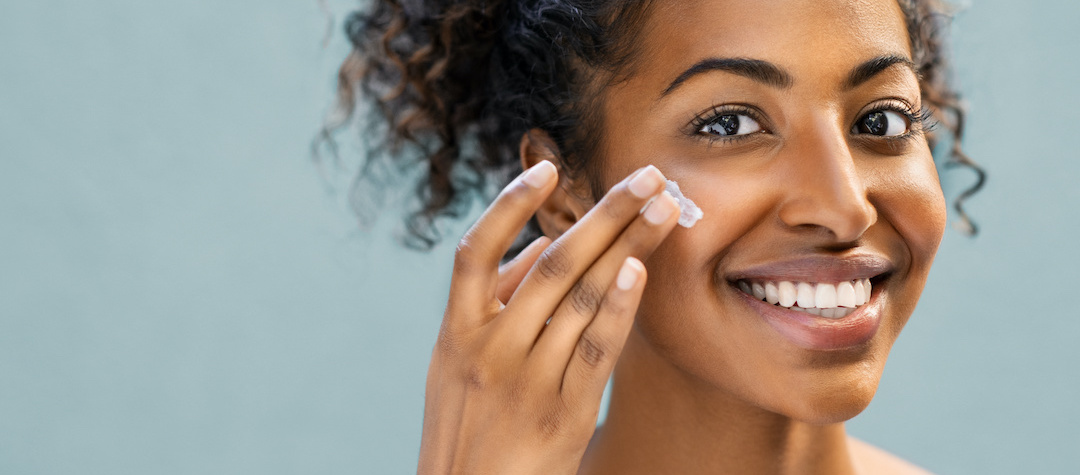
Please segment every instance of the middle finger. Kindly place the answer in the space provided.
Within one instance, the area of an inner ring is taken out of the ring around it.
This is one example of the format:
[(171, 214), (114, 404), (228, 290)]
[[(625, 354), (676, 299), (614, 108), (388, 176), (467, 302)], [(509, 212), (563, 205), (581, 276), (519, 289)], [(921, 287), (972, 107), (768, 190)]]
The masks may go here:
[[(505, 327), (509, 337), (514, 344), (531, 346), (556, 308), (589, 267), (610, 247), (615, 240), (639, 214), (643, 206), (652, 198), (661, 193), (664, 187), (664, 176), (654, 166), (650, 165), (616, 185), (578, 222), (556, 240), (550, 244), (529, 272), (515, 294), (508, 303), (504, 313), (514, 317), (496, 323)], [(660, 228), (649, 231), (659, 233)]]

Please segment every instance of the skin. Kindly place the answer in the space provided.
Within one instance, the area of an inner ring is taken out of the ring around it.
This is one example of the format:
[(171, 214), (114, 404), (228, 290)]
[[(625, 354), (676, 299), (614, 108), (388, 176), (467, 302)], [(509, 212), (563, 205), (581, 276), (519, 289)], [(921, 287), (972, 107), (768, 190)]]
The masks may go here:
[[(429, 372), (419, 473), (764, 473), (926, 473), (845, 434), (843, 423), (866, 408), (874, 394), (890, 348), (913, 311), (944, 230), (946, 208), (928, 145), (915, 124), (904, 141), (871, 136), (856, 127), (868, 113), (899, 104), (918, 112), (921, 100), (917, 75), (900, 61), (851, 85), (851, 71), (878, 57), (912, 58), (903, 17), (894, 0), (707, 1), (658, 3), (640, 37), (640, 59), (627, 79), (603, 91), (604, 116), (601, 183), (610, 191), (596, 203), (584, 196), (585, 183), (550, 179), (536, 186), (519, 177), (507, 187), (459, 245), (447, 311)], [(888, 273), (875, 280), (876, 330), (864, 340), (825, 349), (813, 348), (776, 330), (733, 284), (739, 274), (766, 266), (780, 276), (805, 257), (843, 261), (867, 254), (887, 264)], [(732, 103), (747, 106), (762, 129), (735, 140), (712, 140), (690, 123), (696, 117)], [(781, 87), (721, 69), (694, 75), (672, 89), (671, 82), (693, 65), (706, 58), (746, 58), (769, 62), (790, 77)], [(647, 167), (654, 164), (704, 210), (704, 217), (693, 229), (675, 228), (676, 215), (648, 222), (676, 205), (662, 193), (643, 215), (637, 212), (663, 189), (657, 172)], [(499, 258), (533, 212), (547, 235), (501, 269)], [(559, 161), (560, 152), (541, 130), (523, 136), (521, 154), (525, 166)], [(604, 383), (614, 367), (613, 393), (605, 427), (592, 431)], [(633, 179), (650, 183), (643, 197), (630, 192)], [(614, 284), (621, 270), (633, 283), (624, 289)]]

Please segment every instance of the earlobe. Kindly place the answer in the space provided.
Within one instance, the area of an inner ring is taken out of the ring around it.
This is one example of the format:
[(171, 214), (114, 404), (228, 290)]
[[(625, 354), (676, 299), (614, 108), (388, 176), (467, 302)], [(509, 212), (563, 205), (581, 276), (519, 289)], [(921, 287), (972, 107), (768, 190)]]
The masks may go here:
[(556, 239), (564, 233), (584, 215), (587, 209), (578, 197), (570, 191), (573, 185), (563, 172), (562, 156), (557, 145), (547, 132), (534, 128), (524, 133), (520, 143), (519, 152), (522, 168), (527, 169), (545, 160), (552, 162), (559, 171), (559, 186), (555, 189), (536, 213), (536, 217), (541, 229), (545, 235), (552, 239)]

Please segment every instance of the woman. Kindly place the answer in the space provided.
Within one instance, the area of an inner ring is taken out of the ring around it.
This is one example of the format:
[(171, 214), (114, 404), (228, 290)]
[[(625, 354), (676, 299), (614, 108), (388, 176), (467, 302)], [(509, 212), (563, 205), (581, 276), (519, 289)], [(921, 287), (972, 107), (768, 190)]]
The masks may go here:
[[(507, 184), (458, 245), (448, 304), (428, 375), (419, 473), (657, 474), (724, 473), (924, 473), (920, 469), (846, 435), (843, 423), (870, 404), (892, 344), (914, 309), (945, 227), (945, 205), (931, 153), (930, 120), (942, 118), (959, 139), (957, 99), (945, 84), (939, 6), (917, 0), (651, 1), (564, 0), (405, 2), (387, 0), (353, 16), (348, 28), (356, 49), (342, 68), (342, 99), (351, 106), (356, 88), (377, 103), (392, 156), (421, 155), (427, 167), (419, 192), (424, 206), (408, 221), (414, 237), (434, 243), (433, 218), (457, 212), (473, 191), (516, 170), (527, 170)], [(664, 188), (670, 179), (704, 214), (693, 227), (677, 227), (681, 203)], [(602, 391), (612, 373), (610, 408), (603, 428), (595, 429)], [(499, 262), (522, 236), (533, 240), (506, 265)], [(952, 160), (973, 166), (956, 148)]]

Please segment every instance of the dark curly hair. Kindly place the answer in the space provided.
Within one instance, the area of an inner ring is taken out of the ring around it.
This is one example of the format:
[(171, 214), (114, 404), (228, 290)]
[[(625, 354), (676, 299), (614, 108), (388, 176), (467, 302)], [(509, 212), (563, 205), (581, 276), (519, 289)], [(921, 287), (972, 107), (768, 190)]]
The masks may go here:
[[(328, 143), (333, 151), (332, 132), (348, 123), (360, 104), (374, 106), (365, 127), (368, 152), (350, 192), (352, 206), (363, 224), (371, 222), (388, 176), (421, 172), (415, 196), (420, 202), (406, 219), (407, 245), (428, 249), (440, 239), (437, 218), (461, 216), (476, 197), (488, 198), (494, 191), (488, 184), (502, 184), (521, 170), (517, 152), (522, 135), (533, 128), (545, 130), (559, 148), (562, 172), (569, 177), (595, 179), (596, 156), (602, 123), (597, 102), (604, 86), (632, 73), (635, 48), (634, 33), (640, 29), (654, 2), (647, 0), (375, 0), (372, 5), (349, 15), (344, 27), (353, 49), (340, 68), (338, 79), (338, 114), (327, 122), (314, 147)], [(922, 96), (933, 116), (952, 136), (946, 166), (962, 165), (976, 172), (977, 181), (953, 202), (965, 230), (973, 235), (976, 230), (963, 208), (963, 202), (983, 185), (986, 173), (960, 149), (965, 114), (958, 93), (950, 86), (945, 35), (950, 17), (937, 0), (898, 0), (905, 17), (915, 62), (918, 66)], [(523, 243), (539, 233), (534, 219), (523, 235)], [(595, 180), (589, 182), (595, 199), (603, 193)], [(933, 150), (937, 139), (932, 131), (928, 136)]]

